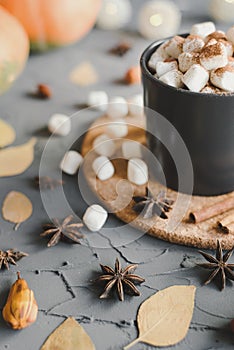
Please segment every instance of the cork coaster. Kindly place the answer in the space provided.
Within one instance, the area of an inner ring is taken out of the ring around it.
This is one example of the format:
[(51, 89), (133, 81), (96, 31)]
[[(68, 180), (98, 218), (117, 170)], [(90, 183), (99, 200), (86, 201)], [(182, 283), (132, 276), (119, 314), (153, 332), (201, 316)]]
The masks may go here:
[[(167, 221), (156, 216), (150, 219), (144, 219), (133, 211), (132, 206), (134, 202), (131, 199), (133, 195), (145, 195), (145, 185), (141, 186), (134, 185), (127, 181), (127, 160), (121, 159), (121, 139), (115, 140), (117, 148), (113, 162), (115, 169), (115, 175), (111, 178), (105, 181), (100, 181), (95, 175), (92, 169), (92, 162), (98, 156), (92, 149), (93, 140), (100, 134), (105, 133), (106, 123), (110, 122), (109, 118), (103, 116), (95, 121), (89, 129), (83, 141), (82, 148), (82, 154), (85, 158), (83, 166), (83, 171), (87, 182), (98, 198), (106, 208), (120, 219), (138, 229), (158, 238), (174, 243), (197, 247), (205, 249), (215, 249), (217, 244), (217, 239), (221, 240), (224, 249), (232, 249), (234, 242), (234, 233), (230, 233), (226, 234), (217, 230), (217, 221), (227, 215), (227, 213), (222, 214), (203, 222), (196, 224), (189, 222), (188, 218), (191, 211), (197, 210), (205, 206), (209, 206), (233, 196), (234, 192), (219, 196), (204, 197), (202, 196), (189, 196), (184, 194), (180, 194), (170, 189), (166, 189), (168, 197), (176, 201), (173, 206), (173, 210), (168, 215)], [(129, 126), (129, 132), (127, 138), (145, 144), (145, 132), (144, 130), (145, 120), (144, 116), (139, 118), (127, 116), (126, 120)], [(166, 188), (155, 180), (149, 182), (149, 186), (152, 192), (157, 194), (162, 189)], [(189, 203), (187, 207), (185, 203)], [(177, 199), (179, 204), (177, 205)]]

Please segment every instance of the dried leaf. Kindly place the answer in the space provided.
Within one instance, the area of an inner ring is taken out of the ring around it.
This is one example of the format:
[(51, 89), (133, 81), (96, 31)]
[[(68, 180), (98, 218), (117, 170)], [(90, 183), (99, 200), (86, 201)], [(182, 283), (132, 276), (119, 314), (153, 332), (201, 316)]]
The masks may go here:
[(148, 299), (140, 306), (137, 319), (139, 330), (139, 337), (123, 349), (127, 350), (139, 342), (143, 342), (153, 346), (169, 346), (174, 345), (183, 340), (187, 333), (189, 328), (193, 313), (196, 286), (172, 286), (156, 293)]
[(44, 344), (40, 350), (72, 350), (76, 349), (81, 350), (95, 350), (95, 347), (92, 341), (88, 335), (84, 330), (80, 324), (73, 318), (69, 317), (51, 334)]
[(0, 119), (0, 148), (7, 146), (13, 143), (15, 139), (16, 135), (15, 134), (15, 130), (7, 123), (4, 120)]
[(0, 151), (0, 177), (13, 176), (18, 175), (22, 173), (32, 164), (34, 157), (34, 146), (36, 142), (36, 138), (31, 138), (28, 142), (22, 145), (8, 148)]
[(96, 83), (98, 79), (98, 75), (94, 67), (91, 63), (87, 62), (83, 62), (73, 69), (73, 70), (70, 74), (70, 80), (75, 84), (82, 86), (86, 86), (91, 85)]
[(33, 209), (32, 204), (28, 197), (23, 194), (24, 193), (14, 191), (10, 191), (7, 195), (4, 200), (2, 208), (2, 214), (4, 219), (11, 222), (16, 223), (15, 230), (19, 227), (20, 223), (21, 223), (28, 219), (32, 214)]

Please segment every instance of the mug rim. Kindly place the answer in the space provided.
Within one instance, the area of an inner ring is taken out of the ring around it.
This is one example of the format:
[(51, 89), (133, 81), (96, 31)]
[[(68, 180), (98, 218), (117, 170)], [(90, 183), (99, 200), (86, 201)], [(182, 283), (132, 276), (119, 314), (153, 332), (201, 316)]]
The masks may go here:
[[(155, 41), (148, 46), (143, 52), (140, 59), (141, 72), (149, 78), (155, 84), (162, 86), (162, 87), (180, 94), (190, 95), (196, 97), (204, 98), (217, 99), (229, 99), (234, 98), (234, 92), (225, 94), (205, 93), (192, 91), (181, 88), (177, 88), (169, 85), (163, 82), (154, 76), (150, 71), (147, 64), (151, 55), (152, 55), (159, 46), (168, 40), (172, 39), (174, 37), (172, 36), (164, 39), (162, 39)], [(190, 34), (188, 33), (184, 33), (182, 34), (178, 34), (179, 36), (186, 37)]]

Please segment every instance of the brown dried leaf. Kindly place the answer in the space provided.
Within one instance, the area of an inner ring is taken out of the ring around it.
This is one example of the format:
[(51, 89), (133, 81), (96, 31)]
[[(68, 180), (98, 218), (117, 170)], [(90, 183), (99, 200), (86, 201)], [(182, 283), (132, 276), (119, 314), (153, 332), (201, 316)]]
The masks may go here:
[(75, 84), (82, 86), (86, 86), (94, 84), (98, 81), (98, 75), (94, 67), (91, 63), (84, 61), (86, 62), (83, 62), (73, 69), (71, 73), (70, 74), (70, 80)]
[(36, 142), (36, 138), (31, 138), (28, 142), (22, 145), (8, 148), (0, 151), (0, 177), (13, 176), (18, 175), (22, 173), (32, 164), (34, 157), (34, 146)]
[(7, 123), (4, 120), (0, 119), (0, 148), (2, 148), (11, 144), (14, 142), (16, 136), (15, 134), (15, 130)]
[(19, 227), (20, 223), (24, 222), (26, 220), (32, 215), (33, 207), (31, 202), (28, 197), (23, 194), (23, 193), (15, 191), (10, 191), (7, 195), (4, 200), (2, 208), (2, 214), (4, 219), (11, 222), (16, 223), (15, 230)]
[(81, 325), (73, 318), (69, 317), (52, 333), (41, 348), (40, 350), (72, 350), (76, 349), (81, 350), (95, 350), (95, 347), (92, 341)]
[(184, 339), (188, 331), (193, 314), (195, 293), (196, 287), (194, 286), (172, 286), (156, 293), (148, 299), (140, 306), (137, 319), (139, 331), (139, 337), (123, 349), (127, 350), (139, 342), (146, 343), (153, 346), (169, 346), (174, 345)]

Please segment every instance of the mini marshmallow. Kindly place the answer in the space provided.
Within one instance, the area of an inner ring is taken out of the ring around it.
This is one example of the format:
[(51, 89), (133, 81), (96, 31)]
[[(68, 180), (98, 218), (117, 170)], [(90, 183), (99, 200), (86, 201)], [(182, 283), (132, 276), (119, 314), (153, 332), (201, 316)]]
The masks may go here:
[(113, 165), (110, 160), (106, 157), (105, 156), (101, 156), (97, 158), (93, 161), (92, 167), (97, 177), (102, 181), (104, 181), (110, 178), (114, 175), (115, 170)]
[(212, 22), (202, 22), (204, 23), (199, 23), (192, 26), (190, 33), (192, 35), (197, 35), (201, 37), (202, 38), (204, 38), (210, 34), (216, 31), (215, 24)]
[(228, 60), (228, 65), (232, 66), (233, 68), (234, 66), (234, 57), (229, 57)]
[(183, 74), (178, 70), (173, 70), (168, 72), (162, 76), (161, 76), (159, 80), (163, 82), (168, 85), (178, 88), (184, 87), (183, 86), (183, 81), (182, 83)]
[(116, 119), (115, 121), (108, 123), (107, 128), (106, 126), (106, 131), (108, 135), (115, 137), (120, 137), (118, 138), (125, 137), (128, 133), (128, 126), (125, 120), (123, 119)]
[(198, 36), (193, 35), (189, 35), (185, 40), (183, 44), (183, 52), (200, 52), (203, 47), (205, 44), (203, 40), (203, 39)]
[(160, 46), (159, 47), (151, 56), (149, 62), (148, 60), (148, 65), (151, 69), (155, 70), (156, 68), (156, 63), (159, 62), (163, 61), (168, 58), (169, 58), (169, 56), (165, 50), (165, 48), (167, 45), (168, 41), (166, 42)]
[(187, 86), (189, 90), (196, 92), (200, 92), (205, 85), (206, 85), (209, 80), (209, 74), (205, 68), (198, 64), (195, 64), (184, 74), (183, 79), (184, 84)]
[(221, 90), (213, 86), (209, 85), (205, 86), (201, 91), (201, 93), (214, 94), (220, 93), (221, 91)]
[(84, 223), (90, 231), (95, 232), (100, 230), (104, 225), (108, 217), (108, 213), (107, 212), (104, 208), (99, 205), (95, 204), (94, 204), (87, 208), (87, 209), (83, 217), (83, 221)]
[(156, 65), (156, 73), (159, 78), (166, 73), (172, 70), (176, 70), (178, 69), (178, 65), (176, 60), (172, 61), (166, 62), (158, 62)]
[(229, 28), (226, 34), (228, 41), (230, 41), (234, 46), (234, 26), (230, 27), (232, 28)]
[(194, 64), (199, 64), (200, 62), (199, 53), (195, 53), (191, 52), (192, 53), (186, 52), (185, 52), (178, 56), (179, 67), (180, 71), (184, 73)]
[(227, 38), (224, 32), (222, 31), (216, 31), (206, 36), (205, 40), (204, 38), (205, 43), (206, 43), (213, 39), (217, 41), (222, 40), (227, 40)]
[(182, 52), (183, 48), (183, 44), (185, 39), (179, 36), (176, 36), (169, 40), (169, 41), (165, 47), (165, 50), (169, 56), (170, 56), (177, 59), (178, 57)]
[(122, 154), (124, 159), (128, 159), (128, 160), (132, 158), (140, 158), (142, 157), (142, 153), (141, 150), (142, 146), (139, 142), (131, 140), (127, 140), (122, 143)]
[(227, 56), (232, 56), (233, 54), (233, 47), (232, 43), (226, 40), (221, 39), (221, 40), (218, 41), (220, 42), (225, 46), (227, 54)]
[(116, 118), (120, 118), (125, 117), (128, 113), (128, 105), (126, 99), (125, 99), (122, 97), (113, 97), (109, 102), (107, 109), (107, 116), (113, 119)]
[(93, 107), (101, 111), (105, 111), (107, 109), (108, 97), (107, 93), (105, 91), (101, 91), (102, 90), (98, 91), (91, 91), (88, 96), (87, 100), (87, 104), (89, 107)]
[(216, 44), (218, 41), (215, 39), (213, 38), (208, 41), (206, 43), (204, 47), (205, 47)]
[(143, 103), (143, 98), (142, 94), (138, 94), (133, 96), (128, 99), (128, 104), (129, 114), (134, 117), (137, 116), (142, 116), (143, 112), (144, 112)]
[(205, 69), (209, 70), (213, 70), (222, 67), (226, 66), (228, 62), (228, 57), (226, 48), (222, 43), (218, 42), (217, 43), (213, 45), (207, 46), (202, 50), (202, 52), (200, 56), (200, 60), (201, 64)]
[(142, 185), (148, 182), (148, 168), (146, 164), (143, 160), (137, 158), (133, 158), (128, 161), (127, 176), (129, 181), (137, 185)]
[(111, 157), (114, 153), (116, 149), (115, 143), (114, 142), (109, 136), (105, 134), (100, 134), (102, 135), (97, 136), (93, 143), (93, 148), (97, 154), (102, 155), (107, 157)]
[(65, 136), (69, 134), (71, 130), (71, 122), (70, 118), (66, 115), (62, 114), (55, 114), (51, 116), (48, 123), (48, 130), (53, 134), (55, 134), (61, 136)]
[(227, 67), (220, 68), (215, 70), (211, 72), (210, 81), (211, 79), (212, 84), (219, 88), (228, 92), (234, 92), (234, 67), (230, 65), (225, 66)]
[(77, 152), (73, 150), (69, 150), (71, 151), (66, 152), (60, 164), (60, 169), (65, 173), (69, 175), (74, 175), (78, 170), (83, 160), (83, 157)]

